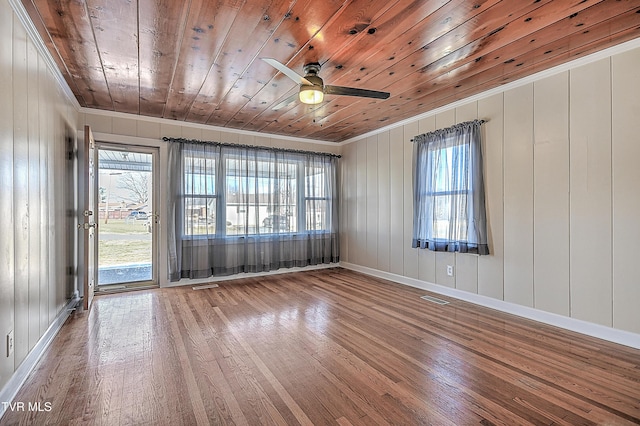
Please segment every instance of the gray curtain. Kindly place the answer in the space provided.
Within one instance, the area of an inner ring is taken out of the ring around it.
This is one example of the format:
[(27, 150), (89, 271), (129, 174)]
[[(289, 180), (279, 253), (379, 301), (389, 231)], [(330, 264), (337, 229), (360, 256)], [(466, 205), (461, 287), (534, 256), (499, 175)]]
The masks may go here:
[(420, 135), (414, 139), (414, 208), (412, 247), (425, 248), (437, 251), (489, 254), (487, 239), (485, 201), (481, 145), (481, 125), (483, 121), (476, 120), (455, 125), (449, 128)]
[(337, 182), (337, 155), (175, 139), (164, 139), (169, 141), (169, 274), (172, 282), (184, 278), (201, 278), (241, 273), (269, 271), (280, 268), (299, 267), (339, 261)]

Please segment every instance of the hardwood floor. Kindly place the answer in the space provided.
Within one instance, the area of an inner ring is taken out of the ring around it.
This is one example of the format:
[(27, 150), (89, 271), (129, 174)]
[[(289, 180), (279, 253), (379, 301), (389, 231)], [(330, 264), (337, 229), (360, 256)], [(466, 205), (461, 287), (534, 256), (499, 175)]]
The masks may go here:
[(216, 288), (195, 291), (190, 287), (159, 289), (96, 297), (92, 312), (72, 315), (14, 401), (39, 402), (43, 411), (7, 411), (0, 424), (100, 424), (104, 425), (307, 424), (481, 425), (549, 424), (572, 425), (640, 423), (640, 351), (572, 333), (439, 295), (452, 303), (441, 306), (419, 298), (427, 292), (337, 268), (223, 282)]

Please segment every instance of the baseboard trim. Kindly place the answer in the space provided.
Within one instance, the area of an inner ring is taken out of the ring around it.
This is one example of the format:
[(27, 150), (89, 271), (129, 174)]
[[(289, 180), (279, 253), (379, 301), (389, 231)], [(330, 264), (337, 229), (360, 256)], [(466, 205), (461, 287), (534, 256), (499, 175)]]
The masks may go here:
[(9, 403), (13, 401), (19, 391), (32, 371), (68, 318), (80, 301), (78, 297), (73, 297), (68, 302), (55, 319), (44, 334), (29, 353), (0, 392), (0, 420), (6, 412)]
[(611, 342), (631, 347), (640, 350), (640, 335), (633, 333), (556, 314), (546, 312), (536, 309), (519, 305), (464, 291), (447, 287), (432, 283), (346, 262), (340, 262), (340, 267), (398, 283), (452, 297), (482, 306), (554, 326)]

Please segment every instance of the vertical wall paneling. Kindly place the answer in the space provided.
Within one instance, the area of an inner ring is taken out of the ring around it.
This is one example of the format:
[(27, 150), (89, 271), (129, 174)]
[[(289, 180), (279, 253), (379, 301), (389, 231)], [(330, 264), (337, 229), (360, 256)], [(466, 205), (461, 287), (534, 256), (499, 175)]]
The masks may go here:
[[(61, 119), (58, 101), (60, 93), (58, 86), (52, 83), (52, 76), (43, 58), (40, 64), (43, 79), (47, 81), (45, 99), (50, 99), (51, 103), (47, 109), (47, 127), (46, 138), (40, 141), (40, 168), (37, 175), (32, 176), (41, 180), (40, 190), (41, 196), (46, 202), (41, 204), (41, 210), (43, 214), (46, 206), (46, 215), (41, 223), (46, 231), (46, 239), (42, 245), (42, 253), (41, 257), (46, 269), (42, 270), (41, 279), (47, 289), (47, 317), (42, 319), (43, 327), (40, 333), (44, 334), (46, 330), (54, 319), (57, 313), (56, 308), (57, 285), (63, 283), (59, 273), (59, 269), (63, 258), (58, 249), (56, 234), (56, 227), (60, 192), (59, 188), (64, 186), (57, 169), (60, 165), (59, 156), (63, 154), (60, 151), (60, 138), (57, 130)], [(56, 182), (61, 181), (61, 185), (48, 185), (47, 182)]]
[(403, 146), (403, 153), (404, 171), (403, 175), (404, 181), (403, 187), (404, 197), (404, 213), (403, 217), (404, 231), (404, 239), (402, 247), (404, 254), (404, 275), (411, 278), (418, 278), (418, 249), (412, 248), (411, 246), (413, 223), (413, 172), (412, 168), (413, 158), (413, 144), (410, 140), (420, 133), (418, 123), (414, 121), (403, 126), (404, 135)]
[[(478, 294), (478, 256), (470, 254), (456, 253), (455, 256), (456, 269), (455, 274), (455, 280), (456, 288), (465, 291)], [(471, 102), (455, 109), (455, 122), (459, 123), (476, 119), (478, 118), (478, 107), (477, 102)]]
[(347, 251), (344, 253), (341, 252), (341, 259), (351, 263), (355, 263), (353, 252), (355, 248), (355, 195), (356, 189), (354, 165), (355, 159), (355, 144), (350, 144), (345, 147), (343, 158), (340, 161), (343, 172), (344, 179), (342, 183), (342, 197), (347, 201), (342, 206), (344, 213), (344, 219), (341, 223), (341, 242), (344, 238), (346, 241), (345, 246)]
[[(237, 142), (241, 144), (248, 145), (255, 145), (255, 136), (247, 134), (237, 134)], [(201, 134), (201, 130), (185, 127), (182, 130), (183, 137), (188, 138), (183, 135), (192, 135), (195, 139), (199, 139)]]
[(356, 199), (356, 243), (357, 249), (354, 255), (358, 264), (365, 265), (367, 257), (366, 248), (366, 233), (367, 229), (366, 224), (367, 217), (366, 212), (367, 205), (366, 203), (367, 183), (366, 179), (367, 141), (365, 139), (357, 142), (356, 163), (356, 182), (357, 186)]
[(358, 249), (359, 250), (357, 238), (357, 166), (356, 168), (357, 160), (357, 144), (351, 144), (349, 147), (349, 163), (347, 167), (350, 178), (350, 188), (349, 223), (349, 262), (356, 262)]
[(390, 166), (389, 162), (390, 150), (390, 136), (388, 131), (377, 134), (377, 168), (378, 172), (377, 177), (378, 199), (378, 222), (376, 231), (378, 239), (377, 244), (377, 269), (388, 272), (389, 271), (390, 243), (390, 175)]
[[(29, 350), (33, 348), (41, 336), (40, 329), (40, 275), (39, 277), (41, 251), (40, 250), (40, 243), (42, 231), (39, 228), (38, 232), (29, 235), (30, 240), (29, 244), (32, 249), (30, 252), (29, 265), (31, 278), (29, 281), (29, 308), (28, 312), (29, 322), (29, 330), (28, 334)], [(35, 148), (32, 148), (33, 145), (39, 145), (40, 138), (39, 109), (39, 80), (38, 53), (35, 45), (29, 40), (27, 44), (28, 82), (28, 91), (27, 95), (28, 111), (28, 130), (29, 148), (33, 153), (33, 157), (35, 157)], [(40, 221), (42, 214), (41, 208), (37, 208), (31, 205), (32, 217)], [(38, 205), (40, 205), (40, 194), (37, 194), (38, 200)], [(38, 181), (33, 185), (40, 185), (40, 181)], [(39, 160), (37, 165), (39, 168)]]
[(137, 120), (137, 125), (136, 136), (146, 138), (158, 139), (162, 137), (160, 133), (160, 124), (156, 122)]
[[(4, 341), (8, 332), (14, 328), (14, 238), (13, 195), (13, 123), (12, 50), (13, 14), (8, 2), (0, 2), (0, 75), (0, 91), (5, 99), (0, 104), (0, 214), (3, 219), (0, 223), (0, 265), (2, 272), (0, 276), (0, 338)], [(0, 354), (0, 387), (7, 382), (14, 370), (14, 354), (9, 357), (4, 354)]]
[(339, 164), (338, 180), (339, 200), (338, 199), (339, 207), (339, 224), (340, 228), (339, 232), (341, 235), (339, 248), (340, 252), (340, 260), (347, 261), (348, 257), (347, 252), (347, 245), (348, 239), (347, 234), (348, 228), (346, 222), (348, 214), (347, 207), (348, 199), (346, 195), (347, 187), (345, 183), (346, 179), (346, 170), (344, 166), (344, 159)]
[[(65, 122), (75, 132), (78, 117), (47, 65), (8, 2), (0, 2), (0, 90), (4, 99), (0, 104), (0, 214), (3, 219), (0, 224), (0, 336), (2, 343), (0, 361), (0, 388), (5, 386), (15, 371), (25, 359), (66, 303), (69, 292), (68, 282), (74, 278), (67, 275), (66, 267), (69, 261), (68, 233), (65, 222), (69, 205), (66, 189), (68, 184), (65, 166)], [(6, 335), (12, 329), (14, 334), (14, 353), (6, 357)]]
[(348, 261), (348, 230), (349, 232), (348, 223), (348, 205), (349, 201), (348, 192), (350, 187), (348, 183), (347, 170), (345, 166), (346, 159), (343, 157), (339, 163), (338, 183), (339, 193), (339, 224), (340, 228), (339, 232), (340, 236), (340, 261)]
[(372, 268), (377, 268), (378, 248), (378, 225), (379, 227), (378, 206), (379, 188), (377, 184), (378, 180), (378, 151), (377, 136), (371, 136), (366, 139), (366, 180), (367, 184), (366, 189), (366, 199), (361, 201), (366, 207), (365, 216), (366, 214), (366, 246), (365, 250), (366, 256), (366, 260), (365, 265)]
[[(113, 119), (110, 115), (85, 114), (85, 124), (90, 126), (93, 133), (118, 133), (114, 132)], [(175, 136), (180, 137), (180, 135), (166, 135), (162, 134), (161, 136)]]
[(221, 132), (217, 130), (211, 129), (203, 129), (202, 134), (202, 136), (203, 140), (212, 141), (220, 141), (221, 139)]
[(478, 101), (478, 118), (488, 120), (482, 125), (485, 196), (485, 202), (487, 213), (487, 221), (490, 256), (478, 256), (478, 293), (482, 295), (500, 300), (504, 299), (504, 201), (503, 180), (503, 146), (504, 142), (503, 133), (504, 122), (503, 117), (503, 95), (499, 94)]
[(64, 168), (64, 172), (62, 180), (65, 181), (63, 202), (61, 206), (62, 213), (61, 220), (65, 227), (64, 237), (60, 238), (66, 261), (63, 272), (65, 287), (58, 286), (60, 292), (57, 297), (59, 306), (57, 310), (59, 312), (63, 309), (67, 299), (73, 298), (76, 287), (76, 282), (75, 264), (78, 233), (76, 229), (76, 219), (78, 207), (76, 200), (77, 184), (74, 175), (78, 167), (77, 162), (73, 154), (77, 149), (77, 132), (75, 128), (72, 124), (76, 120), (72, 117), (75, 112), (75, 108), (67, 105), (65, 118), (61, 138), (63, 145), (62, 149)]
[[(437, 252), (435, 258), (436, 273), (435, 276), (437, 284), (443, 285), (448, 287), (455, 288), (456, 284), (456, 272), (457, 267), (455, 262), (456, 258), (455, 253), (443, 252)], [(455, 110), (449, 110), (444, 112), (440, 113), (435, 116), (435, 125), (436, 129), (442, 129), (454, 125), (456, 121)], [(447, 276), (447, 266), (453, 266), (454, 276)]]
[[(49, 168), (49, 178), (51, 182), (60, 182), (60, 185), (47, 185), (49, 195), (48, 199), (52, 206), (49, 225), (50, 253), (54, 254), (50, 260), (51, 269), (55, 271), (54, 280), (50, 280), (51, 289), (50, 296), (49, 323), (53, 322), (66, 303), (67, 298), (66, 287), (66, 273), (65, 268), (68, 264), (66, 247), (67, 241), (66, 234), (71, 231), (65, 228), (67, 211), (66, 200), (66, 144), (64, 132), (64, 125), (66, 117), (66, 106), (62, 101), (65, 95), (63, 91), (59, 85), (51, 85), (55, 103), (53, 119), (53, 135), (51, 147), (51, 159), (53, 166)], [(53, 78), (49, 72), (49, 79)]]
[(606, 59), (570, 71), (570, 184), (570, 285), (571, 317), (612, 327), (612, 268), (611, 251), (612, 247), (611, 162), (611, 97), (610, 60)]
[(534, 245), (534, 308), (566, 316), (569, 315), (569, 153), (569, 114), (568, 71), (534, 83)]
[(402, 189), (404, 184), (404, 155), (403, 151), (404, 145), (404, 135), (402, 127), (397, 127), (390, 130), (390, 175), (391, 201), (390, 206), (391, 210), (390, 215), (391, 222), (390, 235), (390, 247), (393, 248), (390, 252), (390, 272), (401, 275), (403, 274), (404, 268), (403, 250), (399, 249), (404, 245), (404, 193)]
[(638, 66), (640, 62), (640, 48), (612, 57), (612, 149), (613, 183), (613, 327), (640, 334), (640, 310), (638, 304), (640, 300), (640, 288), (638, 277), (638, 254), (637, 249), (640, 238), (640, 192), (637, 185), (640, 180), (640, 168), (637, 163), (640, 156), (640, 146), (638, 134), (638, 119), (640, 115), (640, 82), (638, 78)]
[[(186, 139), (191, 139), (202, 140), (202, 129), (198, 128), (188, 127), (183, 127), (182, 132), (182, 137)], [(251, 141), (246, 141), (248, 142), (241, 142), (243, 143), (252, 144), (255, 142)]]
[[(237, 133), (221, 131), (220, 134), (221, 142), (230, 143), (240, 143), (240, 137), (241, 135)], [(170, 133), (178, 132), (182, 135), (182, 127), (178, 127), (175, 129), (171, 129)], [(162, 129), (166, 130), (169, 125), (162, 124)]]
[(130, 136), (137, 136), (138, 132), (137, 127), (137, 120), (130, 118), (112, 117), (112, 124), (113, 128), (118, 134)]
[[(43, 101), (44, 99), (48, 99), (50, 88), (47, 69), (44, 60), (39, 59), (38, 64), (39, 93), (38, 97), (39, 113), (39, 139), (38, 143), (40, 155), (39, 163), (40, 167), (40, 177), (48, 178), (48, 158), (49, 152), (47, 144), (40, 144), (40, 141), (48, 141), (51, 136), (50, 125), (52, 112), (52, 105)], [(40, 311), (39, 315), (40, 325), (39, 329), (40, 337), (45, 332), (49, 324), (49, 280), (50, 276), (49, 249), (49, 210), (44, 202), (41, 205), (41, 239), (39, 248), (41, 255), (40, 294)], [(41, 194), (42, 200), (48, 200), (48, 191), (46, 185), (41, 185)]]
[(533, 308), (533, 230), (534, 226), (533, 207), (533, 83), (504, 92), (504, 290), (504, 300)]
[(455, 283), (457, 289), (477, 294), (478, 292), (478, 255), (473, 254), (455, 253)]
[[(436, 255), (434, 251), (427, 249), (418, 249), (418, 279), (431, 283), (436, 283), (435, 272), (436, 267), (435, 262)], [(435, 116), (427, 117), (418, 121), (419, 129), (418, 134), (424, 134), (436, 130), (435, 123)]]
[[(64, 277), (61, 273), (64, 264), (64, 253), (61, 249), (62, 236), (64, 232), (62, 228), (59, 238), (55, 231), (60, 223), (57, 219), (61, 213), (61, 204), (63, 200), (64, 178), (62, 173), (64, 170), (62, 160), (65, 151), (61, 149), (62, 136), (60, 131), (63, 112), (61, 107), (57, 100), (63, 95), (59, 87), (48, 83), (48, 98), (54, 100), (52, 107), (49, 112), (49, 134), (48, 143), (41, 143), (39, 147), (46, 147), (48, 153), (47, 157), (46, 178), (49, 182), (61, 182), (61, 185), (48, 185), (44, 182), (40, 189), (45, 189), (48, 213), (47, 234), (49, 255), (45, 257), (48, 264), (48, 319), (47, 329), (58, 313), (58, 301), (59, 285), (64, 284)], [(45, 66), (47, 80), (51, 81), (51, 75), (49, 69)]]
[[(178, 138), (182, 137), (182, 131), (181, 127), (165, 123), (161, 123), (160, 126), (160, 136), (163, 137), (174, 137)], [(221, 142), (227, 142), (226, 140), (222, 140), (222, 138), (221, 137)]]
[[(30, 170), (29, 153), (28, 126), (27, 82), (28, 78), (27, 69), (26, 32), (14, 15), (13, 32), (13, 88), (15, 95), (13, 99), (13, 177), (14, 181), (13, 194), (14, 237), (15, 309), (14, 329), (15, 359), (16, 366), (20, 364), (28, 352), (28, 340), (29, 312), (28, 308), (29, 294), (29, 239), (30, 233), (38, 233), (38, 229), (34, 230), (32, 224), (37, 223), (30, 214), (29, 181)], [(33, 210), (37, 214), (39, 210)]]

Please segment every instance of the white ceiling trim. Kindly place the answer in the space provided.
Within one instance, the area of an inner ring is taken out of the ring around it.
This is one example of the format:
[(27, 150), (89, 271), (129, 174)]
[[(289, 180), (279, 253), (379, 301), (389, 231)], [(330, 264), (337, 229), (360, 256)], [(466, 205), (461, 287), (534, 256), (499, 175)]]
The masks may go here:
[(480, 93), (451, 103), (446, 105), (381, 128), (349, 139), (345, 141), (338, 143), (339, 146), (344, 146), (377, 134), (418, 121), (472, 102), (487, 98), (494, 95), (567, 71), (622, 53), (635, 49), (640, 47), (640, 38), (628, 41), (594, 53), (522, 78)]

